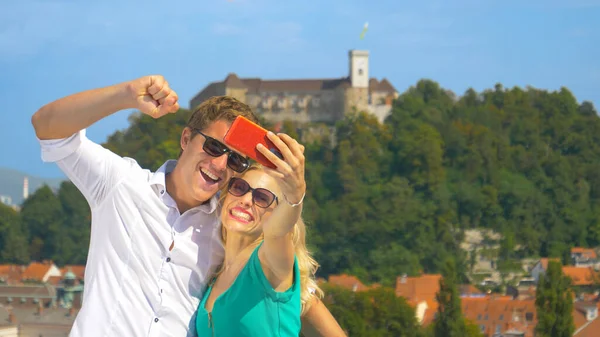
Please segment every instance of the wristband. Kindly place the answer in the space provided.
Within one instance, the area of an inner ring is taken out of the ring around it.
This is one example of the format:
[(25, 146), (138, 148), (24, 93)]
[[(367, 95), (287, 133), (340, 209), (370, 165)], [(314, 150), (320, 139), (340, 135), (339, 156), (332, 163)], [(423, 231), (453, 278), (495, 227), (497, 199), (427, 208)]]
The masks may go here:
[(287, 203), (292, 207), (296, 207), (302, 204), (303, 201), (305, 197), (306, 193), (305, 191), (300, 201), (299, 202), (294, 204), (289, 201), (285, 195), (284, 193), (284, 198)]

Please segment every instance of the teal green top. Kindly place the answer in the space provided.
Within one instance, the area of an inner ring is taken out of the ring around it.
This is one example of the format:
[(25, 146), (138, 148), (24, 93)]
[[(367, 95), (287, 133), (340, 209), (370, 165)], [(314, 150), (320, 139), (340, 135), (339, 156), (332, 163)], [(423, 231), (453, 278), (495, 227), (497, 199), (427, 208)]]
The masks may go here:
[(294, 274), (292, 286), (284, 292), (276, 292), (271, 286), (262, 269), (258, 254), (258, 250), (262, 243), (254, 251), (246, 264), (230, 287), (215, 300), (211, 315), (205, 310), (205, 303), (212, 290), (212, 283), (207, 289), (197, 311), (196, 321), (197, 337), (299, 337), (301, 326), (300, 274), (296, 257), (294, 263)]

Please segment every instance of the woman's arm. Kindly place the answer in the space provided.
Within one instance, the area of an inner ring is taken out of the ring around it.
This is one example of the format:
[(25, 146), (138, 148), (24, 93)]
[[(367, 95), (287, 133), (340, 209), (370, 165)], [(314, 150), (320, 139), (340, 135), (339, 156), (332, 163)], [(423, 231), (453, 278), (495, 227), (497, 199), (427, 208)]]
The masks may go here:
[(268, 137), (278, 148), (284, 159), (280, 159), (263, 146), (258, 144), (257, 149), (276, 165), (276, 169), (263, 169), (278, 182), (282, 195), (279, 196), (279, 203), (269, 218), (263, 225), (264, 242), (259, 251), (259, 256), (265, 275), (275, 290), (282, 291), (290, 287), (293, 280), (293, 270), (295, 250), (292, 240), (292, 231), (301, 214), (303, 200), (306, 188), (304, 177), (304, 147), (295, 140), (287, 135), (283, 134), (275, 135), (269, 131)]
[(347, 335), (340, 326), (337, 321), (323, 303), (322, 301), (315, 299), (310, 308), (302, 318), (302, 334), (306, 337), (346, 337)]

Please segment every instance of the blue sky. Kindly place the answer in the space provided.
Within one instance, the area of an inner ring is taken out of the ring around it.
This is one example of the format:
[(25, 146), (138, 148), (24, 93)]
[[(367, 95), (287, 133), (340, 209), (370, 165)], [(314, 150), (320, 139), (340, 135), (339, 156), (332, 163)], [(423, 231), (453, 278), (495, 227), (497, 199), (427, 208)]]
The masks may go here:
[[(210, 82), (224, 79), (230, 71), (242, 77), (261, 77), (267, 79), (341, 77), (348, 73), (347, 52), (351, 49), (366, 49), (370, 51), (370, 76), (379, 78), (386, 77), (401, 93), (422, 78), (429, 78), (460, 95), (469, 87), (481, 91), (499, 82), (507, 87), (528, 85), (553, 91), (566, 85), (580, 101), (588, 100), (600, 107), (600, 0), (513, 0), (391, 1), (314, 0), (292, 1), (262, 0), (229, 0), (131, 1), (22, 0), (0, 2), (0, 100), (4, 106), (0, 111), (0, 166), (18, 169), (37, 176), (58, 177), (63, 175), (54, 165), (42, 163), (36, 139), (29, 118), (41, 105), (71, 93), (128, 80), (149, 74), (163, 74), (179, 94), (183, 106), (187, 107), (190, 98)], [(120, 112), (91, 127), (87, 133), (92, 140), (102, 142), (115, 130), (126, 128), (129, 112)], [(358, 39), (363, 26), (368, 20), (369, 30), (364, 40)]]

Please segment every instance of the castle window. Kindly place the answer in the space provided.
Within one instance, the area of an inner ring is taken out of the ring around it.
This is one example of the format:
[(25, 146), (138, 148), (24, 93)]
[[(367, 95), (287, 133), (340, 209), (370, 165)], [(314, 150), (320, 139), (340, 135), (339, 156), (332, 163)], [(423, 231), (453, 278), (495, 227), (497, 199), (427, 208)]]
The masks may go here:
[(270, 98), (267, 96), (263, 96), (262, 100), (261, 105), (263, 108), (268, 109), (270, 108)]
[(361, 68), (359, 69), (358, 70), (358, 75), (363, 75), (363, 69)]
[(315, 107), (319, 107), (320, 103), (320, 98), (318, 97), (313, 97), (312, 101), (312, 105)]
[(279, 108), (284, 108), (285, 106), (285, 97), (280, 97), (279, 99), (278, 97), (277, 104)]

